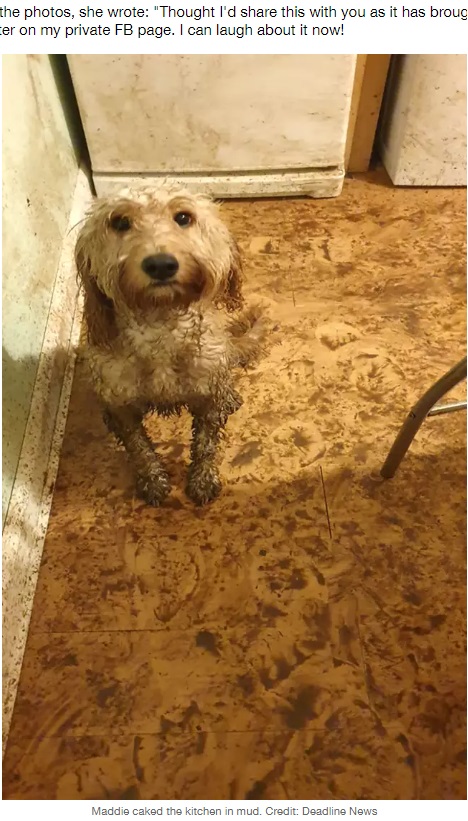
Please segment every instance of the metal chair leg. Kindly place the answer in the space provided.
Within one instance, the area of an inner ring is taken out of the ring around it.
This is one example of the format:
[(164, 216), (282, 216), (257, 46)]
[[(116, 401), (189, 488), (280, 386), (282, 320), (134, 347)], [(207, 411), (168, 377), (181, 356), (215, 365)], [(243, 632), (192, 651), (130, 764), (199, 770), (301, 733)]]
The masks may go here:
[[(385, 480), (393, 477), (410, 446), (416, 434), (429, 412), (444, 395), (467, 377), (467, 358), (465, 357), (431, 387), (413, 407), (410, 411), (398, 434), (381, 470), (381, 475)], [(462, 406), (466, 407), (466, 403), (456, 403)], [(455, 410), (460, 408), (451, 408)], [(438, 410), (439, 413), (444, 411)]]
[(448, 414), (460, 410), (467, 410), (467, 401), (461, 401), (459, 402), (448, 403), (444, 404), (435, 406), (428, 412), (427, 416), (430, 417), (434, 416)]

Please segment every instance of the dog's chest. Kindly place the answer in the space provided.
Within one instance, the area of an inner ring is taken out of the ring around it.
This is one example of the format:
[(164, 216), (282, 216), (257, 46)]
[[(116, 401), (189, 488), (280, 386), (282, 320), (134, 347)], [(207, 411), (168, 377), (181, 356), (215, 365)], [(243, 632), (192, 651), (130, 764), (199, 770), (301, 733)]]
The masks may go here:
[(218, 325), (204, 321), (199, 316), (190, 314), (173, 322), (156, 322), (150, 326), (138, 326), (129, 329), (128, 336), (133, 355), (136, 359), (140, 385), (139, 392), (148, 393), (148, 398), (159, 398), (168, 402), (182, 400), (189, 394), (207, 393), (214, 374), (224, 367), (227, 361), (226, 339), (222, 329)]

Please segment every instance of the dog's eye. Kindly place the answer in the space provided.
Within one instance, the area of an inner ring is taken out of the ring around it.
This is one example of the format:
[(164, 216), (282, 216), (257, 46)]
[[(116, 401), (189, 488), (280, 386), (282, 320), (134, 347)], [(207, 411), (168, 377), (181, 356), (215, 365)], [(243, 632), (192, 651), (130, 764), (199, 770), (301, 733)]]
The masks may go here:
[(110, 225), (113, 230), (117, 232), (122, 233), (127, 232), (132, 227), (132, 223), (128, 217), (120, 215), (114, 215), (110, 221)]
[(184, 227), (190, 226), (193, 220), (191, 213), (186, 212), (179, 212), (174, 215), (174, 220), (179, 226)]

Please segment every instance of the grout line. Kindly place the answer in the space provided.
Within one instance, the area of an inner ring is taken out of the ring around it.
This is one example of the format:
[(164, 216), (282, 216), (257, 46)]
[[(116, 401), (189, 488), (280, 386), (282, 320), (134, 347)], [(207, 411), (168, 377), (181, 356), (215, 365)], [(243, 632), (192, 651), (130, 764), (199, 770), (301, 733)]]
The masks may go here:
[(326, 512), (328, 524), (330, 539), (333, 540), (331, 524), (330, 520), (328, 503), (327, 498), (324, 478), (322, 466), (320, 464), (319, 466), (321, 479), (324, 498)]
[(214, 729), (186, 730), (177, 727), (177, 729), (146, 731), (142, 731), (138, 729), (125, 729), (121, 732), (96, 732), (92, 730), (83, 732), (69, 732), (63, 735), (46, 734), (41, 732), (34, 736), (24, 735), (19, 736), (20, 741), (26, 741), (33, 742), (56, 739), (62, 741), (73, 741), (78, 739), (95, 738), (101, 738), (115, 740), (137, 737), (156, 738), (171, 738), (185, 736), (191, 737), (201, 735), (221, 736), (230, 735), (269, 735), (274, 736), (281, 735), (302, 736), (321, 735), (328, 736), (330, 732), (327, 728), (317, 728), (313, 727), (305, 728), (269, 728), (255, 727), (243, 730), (235, 729)]
[(294, 285), (292, 281), (291, 280), (291, 284), (292, 298), (294, 307), (296, 307), (296, 303)]

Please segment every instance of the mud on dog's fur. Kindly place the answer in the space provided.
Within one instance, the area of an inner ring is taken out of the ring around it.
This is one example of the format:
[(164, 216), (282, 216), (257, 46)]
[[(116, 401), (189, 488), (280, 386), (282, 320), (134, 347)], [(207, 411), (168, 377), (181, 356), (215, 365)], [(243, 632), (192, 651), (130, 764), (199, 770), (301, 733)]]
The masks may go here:
[(84, 290), (84, 311), (87, 330), (86, 356), (96, 391), (103, 403), (105, 421), (127, 452), (135, 469), (138, 493), (150, 504), (159, 505), (170, 491), (168, 475), (143, 426), (144, 415), (153, 409), (162, 416), (186, 408), (193, 415), (191, 455), (186, 491), (195, 504), (203, 504), (218, 496), (221, 486), (217, 465), (218, 442), (229, 415), (239, 408), (242, 401), (233, 384), (234, 369), (252, 363), (261, 353), (267, 327), (259, 308), (245, 308), (242, 293), (242, 266), (238, 247), (220, 217), (217, 206), (208, 199), (164, 185), (154, 190), (97, 201), (81, 228), (75, 251), (78, 276)]

